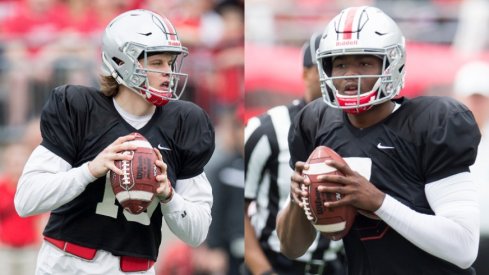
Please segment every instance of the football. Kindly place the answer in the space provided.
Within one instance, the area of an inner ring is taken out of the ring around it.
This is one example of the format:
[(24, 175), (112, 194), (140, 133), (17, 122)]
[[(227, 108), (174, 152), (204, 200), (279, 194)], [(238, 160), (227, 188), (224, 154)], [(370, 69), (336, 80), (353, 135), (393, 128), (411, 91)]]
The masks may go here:
[(328, 238), (334, 240), (338, 240), (344, 237), (349, 231), (355, 219), (356, 213), (356, 209), (352, 206), (345, 206), (333, 208), (328, 208), (324, 206), (324, 202), (339, 200), (343, 197), (341, 193), (333, 193), (319, 192), (317, 187), (323, 185), (338, 185), (335, 183), (330, 183), (318, 182), (317, 176), (327, 174), (341, 174), (336, 168), (326, 165), (324, 161), (328, 159), (332, 159), (340, 163), (346, 163), (345, 160), (329, 147), (323, 146), (318, 146), (311, 154), (308, 159), (309, 169), (303, 171), (304, 177), (308, 177), (311, 183), (309, 186), (304, 185), (300, 186), (303, 190), (308, 191), (308, 196), (302, 198), (304, 205), (304, 210), (307, 217), (311, 222), (315, 228)]
[(124, 175), (119, 175), (110, 170), (110, 179), (112, 188), (117, 200), (125, 210), (133, 214), (138, 214), (142, 212), (149, 206), (155, 195), (156, 189), (160, 186), (156, 179), (157, 175), (161, 174), (160, 168), (155, 165), (157, 156), (153, 149), (151, 144), (147, 141), (145, 137), (138, 133), (132, 133), (137, 136), (135, 139), (127, 142), (137, 145), (137, 149), (133, 151), (124, 151), (123, 154), (133, 154), (133, 160), (116, 160), (115, 165), (123, 171)]

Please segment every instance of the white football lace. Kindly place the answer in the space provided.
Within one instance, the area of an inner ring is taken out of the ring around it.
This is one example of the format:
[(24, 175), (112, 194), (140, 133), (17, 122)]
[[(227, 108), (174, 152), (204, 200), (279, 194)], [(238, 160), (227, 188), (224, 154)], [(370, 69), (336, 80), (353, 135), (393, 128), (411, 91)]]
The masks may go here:
[[(129, 174), (130, 166), (130, 161), (126, 160), (122, 160), (122, 165), (121, 169), (123, 172), (122, 183), (122, 187), (126, 190), (128, 189), (131, 183), (130, 182)], [(132, 153), (131, 151), (125, 151), (121, 154), (126, 155), (128, 155)]]
[[(303, 198), (302, 196), (303, 208), (308, 220), (313, 221), (314, 219), (312, 215), (312, 213), (310, 207), (309, 200), (307, 196), (304, 196)], [(308, 191), (307, 188), (308, 190), (307, 186), (302, 184), (301, 187), (302, 190), (304, 191)]]

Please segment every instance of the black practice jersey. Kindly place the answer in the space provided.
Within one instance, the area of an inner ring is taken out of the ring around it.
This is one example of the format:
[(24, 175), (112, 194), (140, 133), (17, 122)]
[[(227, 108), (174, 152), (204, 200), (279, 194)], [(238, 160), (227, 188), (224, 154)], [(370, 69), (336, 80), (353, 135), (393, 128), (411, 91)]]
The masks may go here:
[[(55, 89), (44, 107), (41, 117), (42, 145), (75, 167), (93, 159), (105, 148), (119, 137), (135, 132), (142, 134), (155, 148), (159, 148), (168, 169), (168, 176), (173, 186), (180, 179), (190, 178), (201, 174), (214, 149), (214, 129), (206, 113), (193, 103), (182, 101), (173, 101), (162, 107), (158, 107), (150, 120), (143, 128), (136, 130), (121, 117), (114, 107), (112, 98), (105, 96), (95, 89), (79, 86), (63, 86)], [(47, 236), (75, 243), (84, 246), (108, 251), (116, 255), (124, 255), (147, 258), (156, 260), (161, 239), (162, 211), (156, 198), (144, 213), (133, 215), (122, 209), (116, 200), (108, 177), (102, 177), (89, 184), (83, 193), (68, 203), (52, 211), (44, 233)]]
[[(350, 166), (364, 176), (378, 188), (419, 213), (434, 214), (427, 200), (424, 190), (426, 184), (462, 172), (469, 171), (469, 166), (474, 163), (480, 138), (480, 133), (472, 114), (465, 106), (448, 97), (420, 97), (410, 100), (403, 98), (396, 100), (401, 105), (399, 109), (381, 122), (369, 128), (357, 129), (350, 124), (345, 113), (338, 109), (330, 108), (320, 99), (306, 106), (297, 116), (289, 132), (289, 146), (291, 154), (290, 164), (293, 168), (296, 161), (305, 161), (316, 146), (323, 145), (330, 147), (345, 159), (351, 159)], [(454, 265), (422, 251), (380, 220), (369, 219), (362, 215), (358, 215), (349, 234), (343, 239), (349, 264), (349, 274), (361, 275), (394, 274), (441, 274), (473, 274), (471, 269), (463, 270)]]

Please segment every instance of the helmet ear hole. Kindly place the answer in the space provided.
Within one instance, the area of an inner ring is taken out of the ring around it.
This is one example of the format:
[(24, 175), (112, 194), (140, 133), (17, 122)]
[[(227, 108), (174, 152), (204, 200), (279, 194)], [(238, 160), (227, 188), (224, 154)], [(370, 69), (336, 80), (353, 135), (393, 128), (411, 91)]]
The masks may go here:
[(326, 75), (331, 75), (332, 71), (332, 59), (331, 57), (321, 58), (322, 66), (323, 70)]
[(113, 57), (112, 60), (119, 66), (120, 66), (124, 65), (124, 61), (116, 57)]
[(400, 65), (399, 72), (399, 73), (403, 73), (402, 72), (404, 68), (404, 65), (402, 65), (401, 67)]

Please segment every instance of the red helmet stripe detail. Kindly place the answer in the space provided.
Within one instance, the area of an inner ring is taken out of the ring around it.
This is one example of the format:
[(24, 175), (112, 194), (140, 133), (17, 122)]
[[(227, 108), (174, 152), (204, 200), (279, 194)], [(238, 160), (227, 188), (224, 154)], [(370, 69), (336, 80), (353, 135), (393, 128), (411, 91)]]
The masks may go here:
[(347, 13), (343, 30), (343, 39), (348, 40), (350, 40), (352, 37), (352, 29), (354, 20), (357, 13), (358, 9), (357, 7), (353, 8), (350, 8)]
[(169, 40), (178, 40), (176, 33), (176, 31), (170, 21), (165, 17), (163, 17), (163, 22), (164, 26), (167, 31), (169, 36)]

